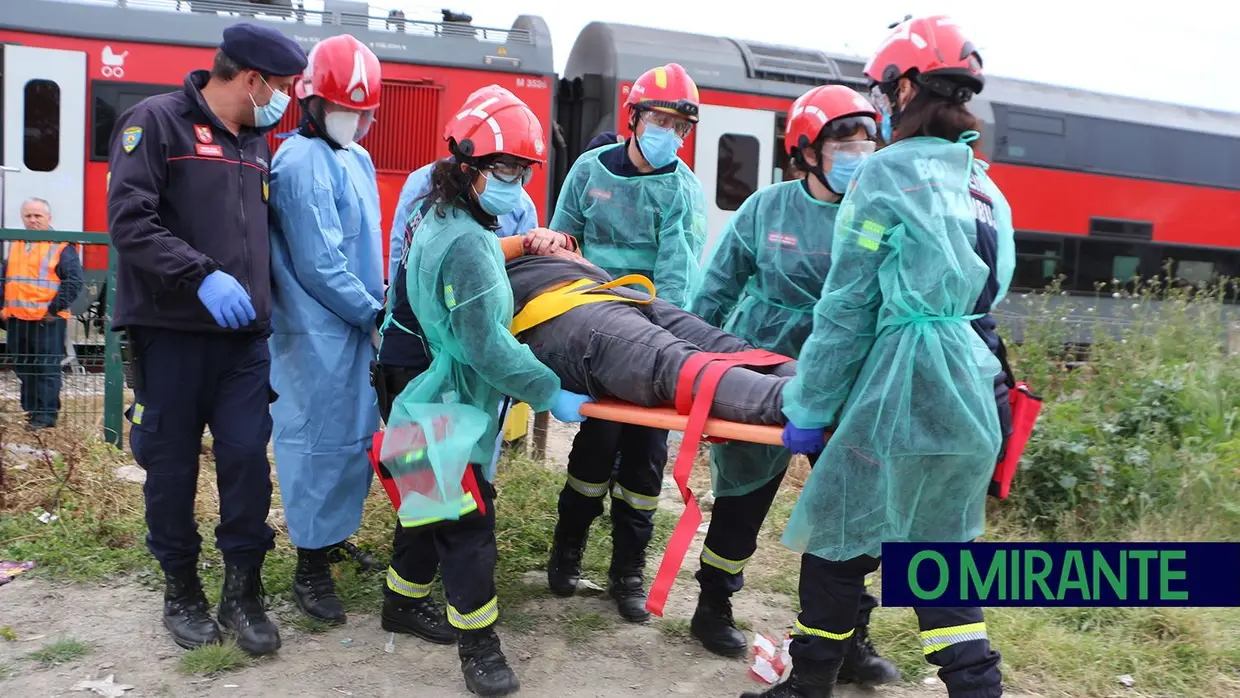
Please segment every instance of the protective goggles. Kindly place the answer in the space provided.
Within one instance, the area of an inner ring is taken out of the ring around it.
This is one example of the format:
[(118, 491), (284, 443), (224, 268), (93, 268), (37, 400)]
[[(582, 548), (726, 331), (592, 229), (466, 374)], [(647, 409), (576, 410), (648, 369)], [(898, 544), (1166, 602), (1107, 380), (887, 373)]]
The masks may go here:
[(834, 139), (848, 138), (861, 128), (869, 138), (873, 138), (877, 132), (876, 121), (870, 116), (852, 116), (833, 120), (824, 127), (820, 135)]
[(686, 119), (664, 112), (652, 110), (645, 110), (640, 113), (640, 120), (647, 124), (673, 131), (680, 138), (686, 138), (693, 128), (694, 124)]
[(824, 157), (837, 153), (841, 153), (863, 155), (869, 155), (874, 153), (876, 149), (876, 143), (871, 140), (837, 141), (828, 140), (823, 142), (821, 151)]
[(519, 183), (523, 186), (527, 185), (532, 180), (533, 168), (529, 164), (507, 160), (500, 160), (492, 163), (485, 167), (484, 171), (488, 172), (499, 181), (509, 184)]

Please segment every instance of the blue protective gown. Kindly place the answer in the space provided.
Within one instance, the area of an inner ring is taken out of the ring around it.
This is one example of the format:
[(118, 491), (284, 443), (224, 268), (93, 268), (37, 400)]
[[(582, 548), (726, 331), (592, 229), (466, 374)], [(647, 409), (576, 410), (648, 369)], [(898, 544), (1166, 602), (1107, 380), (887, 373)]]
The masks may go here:
[(382, 234), (375, 170), (369, 154), (357, 143), (338, 151), (322, 140), (295, 134), (275, 154), (270, 179), (273, 309), (271, 386), (279, 396), (272, 408), (275, 459), (290, 540), (296, 547), (315, 549), (339, 543), (358, 530), (372, 475), (367, 452), (379, 421), (377, 398), (368, 380), (370, 361), (376, 357), (371, 338), (383, 297)]
[[(395, 277), (404, 246), (405, 228), (413, 209), (414, 202), (427, 193), (430, 189), (431, 171), (436, 163), (433, 162), (411, 173), (402, 188), (397, 204), (389, 237), (389, 257), (387, 278), (389, 285)], [(534, 202), (526, 191), (522, 188), (520, 205), (512, 211), (498, 217), (499, 229), (495, 234), (499, 237), (507, 237), (515, 235), (521, 235), (538, 226), (538, 215)]]

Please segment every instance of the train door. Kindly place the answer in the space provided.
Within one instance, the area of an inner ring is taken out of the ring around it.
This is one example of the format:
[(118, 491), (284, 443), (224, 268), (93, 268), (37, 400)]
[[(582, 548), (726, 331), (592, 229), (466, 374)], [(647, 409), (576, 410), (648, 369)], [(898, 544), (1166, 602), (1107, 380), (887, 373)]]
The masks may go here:
[(86, 139), (86, 56), (85, 52), (28, 47), (8, 44), (1, 46), (3, 71), (0, 75), (0, 91), (3, 101), (2, 163), (12, 170), (5, 173), (1, 223), (6, 228), (21, 228), (20, 209), (22, 202), (31, 197), (45, 199), (50, 203), (54, 228), (69, 231), (83, 230), (83, 210)]
[(703, 256), (707, 254), (729, 219), (749, 195), (758, 189), (772, 183), (776, 126), (775, 112), (703, 104), (700, 109), (700, 121), (696, 129), (695, 171), (702, 183), (706, 200), (708, 228), (707, 242)]

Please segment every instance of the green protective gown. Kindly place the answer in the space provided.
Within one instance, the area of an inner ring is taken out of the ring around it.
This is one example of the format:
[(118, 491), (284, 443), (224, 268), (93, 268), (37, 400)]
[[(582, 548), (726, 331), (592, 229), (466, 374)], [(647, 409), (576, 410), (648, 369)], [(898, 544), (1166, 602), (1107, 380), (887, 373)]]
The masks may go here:
[(971, 174), (994, 202), (994, 224), (998, 234), (996, 262), (997, 305), (1005, 295), (1014, 267), (1014, 242), (1010, 208), (966, 143), (919, 136), (882, 149), (861, 166), (841, 207), (834, 234), (831, 270), (814, 313), (814, 331), (801, 350), (796, 377), (784, 389), (784, 413), (795, 425), (805, 428), (837, 426), (798, 500), (782, 541), (790, 548), (835, 561), (880, 554), (882, 542), (966, 542), (983, 533), (985, 496), (1002, 440), (992, 384), (1001, 366), (969, 322), (991, 270), (974, 251), (980, 213), (968, 191)]
[[(771, 185), (749, 196), (722, 231), (703, 268), (702, 283), (694, 293), (689, 310), (715, 326), (720, 327), (759, 348), (796, 358), (812, 328), (813, 311), (830, 267), (831, 240), (839, 205), (821, 202), (810, 195), (802, 181), (794, 180)], [(733, 441), (711, 446), (712, 481), (715, 497), (740, 496), (759, 488), (788, 467), (792, 454), (783, 447)]]
[(536, 411), (547, 411), (561, 388), (558, 377), (510, 334), (514, 303), (498, 238), (463, 211), (452, 206), (443, 218), (432, 211), (417, 227), (408, 252), (406, 288), (412, 308), (420, 322), (432, 359), (429, 369), (408, 383), (394, 402), (380, 457), (399, 482), (413, 482), (416, 493), (402, 487), (401, 519), (458, 518), (463, 490), (460, 481), (469, 463), (490, 463), (500, 426), (495, 408), (503, 395), (528, 404)]
[(634, 273), (647, 276), (654, 282), (659, 297), (683, 308), (700, 277), (699, 258), (705, 245), (706, 233), (705, 197), (698, 179), (686, 164), (680, 160), (672, 173), (625, 177), (614, 174), (600, 161), (599, 156), (627, 146), (621, 143), (587, 151), (574, 163), (563, 184), (550, 228), (574, 236), (581, 243), (582, 253), (589, 261), (607, 271), (615, 278)]

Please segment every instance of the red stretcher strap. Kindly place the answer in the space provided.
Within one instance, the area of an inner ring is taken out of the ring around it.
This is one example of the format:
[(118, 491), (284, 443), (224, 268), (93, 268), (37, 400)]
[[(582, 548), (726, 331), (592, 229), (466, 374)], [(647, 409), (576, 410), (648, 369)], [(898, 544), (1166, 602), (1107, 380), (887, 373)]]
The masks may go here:
[(1017, 383), (1015, 388), (1009, 392), (1009, 399), (1013, 432), (1009, 438), (1005, 458), (997, 464), (989, 490), (989, 494), (1000, 499), (1007, 499), (1011, 484), (1024, 451), (1030, 438), (1042, 406), (1043, 402), (1039, 396), (1033, 394), (1026, 383)]
[[(690, 358), (682, 369), (678, 382), (676, 401), (678, 411), (689, 414), (689, 418), (674, 466), (673, 477), (684, 502), (685, 508), (665, 549), (664, 554), (647, 599), (646, 607), (652, 614), (661, 617), (669, 593), (702, 519), (702, 514), (688, 483), (704, 428), (718, 384), (726, 371), (738, 366), (772, 366), (793, 361), (788, 357), (761, 350), (747, 352), (716, 354), (698, 354)], [(699, 384), (695, 395), (693, 389), (695, 381)]]

